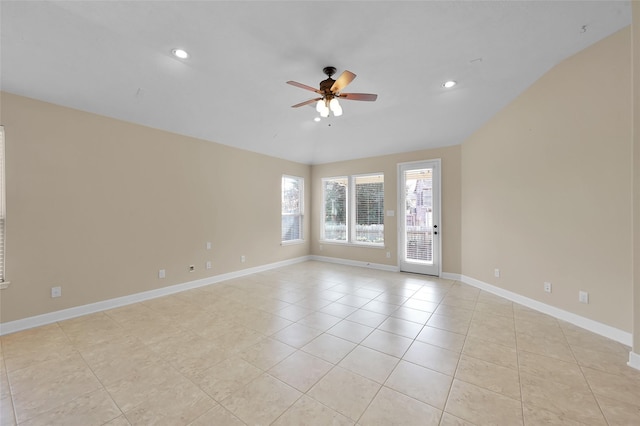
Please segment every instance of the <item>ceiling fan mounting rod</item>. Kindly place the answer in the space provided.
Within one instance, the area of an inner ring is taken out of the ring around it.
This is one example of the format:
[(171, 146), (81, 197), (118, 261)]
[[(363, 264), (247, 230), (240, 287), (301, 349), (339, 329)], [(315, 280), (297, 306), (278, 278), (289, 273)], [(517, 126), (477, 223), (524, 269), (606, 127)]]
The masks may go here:
[(323, 68), (323, 71), (329, 78), (336, 73), (337, 69), (335, 67), (331, 66), (327, 66)]

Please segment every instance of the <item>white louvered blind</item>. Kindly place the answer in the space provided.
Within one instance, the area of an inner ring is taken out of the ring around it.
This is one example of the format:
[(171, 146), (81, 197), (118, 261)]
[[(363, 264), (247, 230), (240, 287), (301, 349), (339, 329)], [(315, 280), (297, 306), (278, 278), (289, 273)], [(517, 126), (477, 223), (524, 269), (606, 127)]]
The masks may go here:
[(380, 174), (374, 175), (366, 175), (354, 176), (355, 210), (354, 242), (358, 243), (375, 244), (384, 244), (384, 175)]
[(5, 208), (5, 151), (4, 126), (0, 126), (0, 283), (5, 282)]

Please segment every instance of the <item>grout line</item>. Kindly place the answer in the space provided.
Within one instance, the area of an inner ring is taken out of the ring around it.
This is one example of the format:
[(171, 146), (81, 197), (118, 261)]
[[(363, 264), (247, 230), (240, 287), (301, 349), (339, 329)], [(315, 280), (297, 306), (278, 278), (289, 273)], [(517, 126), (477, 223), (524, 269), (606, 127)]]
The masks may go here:
[(4, 373), (6, 377), (9, 392), (9, 396), (6, 398), (9, 398), (11, 402), (12, 406), (12, 410), (13, 420), (16, 425), (18, 424), (17, 418), (17, 414), (15, 406), (15, 402), (14, 393), (11, 382), (9, 379), (9, 373), (6, 366), (5, 357), (5, 352), (3, 346), (3, 339), (0, 339), (0, 350), (2, 354), (2, 361)]
[(466, 341), (473, 319), (473, 315), (475, 315), (475, 308), (477, 304), (477, 295), (476, 297), (473, 312), (471, 319), (467, 327), (466, 331), (464, 335), (465, 337), (463, 345), (458, 355), (458, 359), (456, 363), (456, 367), (454, 370), (452, 377), (451, 384), (449, 387), (442, 412), (442, 417), (441, 415), (440, 423), (442, 423), (442, 419), (447, 411), (446, 410), (454, 383), (457, 379), (456, 378), (456, 374), (460, 365), (460, 360), (463, 354), (464, 345)]
[(599, 411), (608, 426), (610, 424), (602, 408), (600, 403), (587, 377), (584, 372), (583, 366), (579, 363), (577, 357), (575, 356), (575, 352), (572, 346), (570, 345), (564, 330), (562, 327), (559, 327), (573, 357), (576, 362), (576, 364), (580, 370), (583, 378), (592, 396), (595, 401)]
[(516, 355), (516, 365), (518, 376), (519, 387), (520, 393), (520, 401), (522, 417), (522, 423), (525, 424), (525, 414), (524, 399), (523, 394), (524, 396), (522, 385), (522, 381), (520, 365), (520, 351), (518, 347), (518, 335), (515, 314), (514, 310), (513, 322), (514, 330), (514, 336)]

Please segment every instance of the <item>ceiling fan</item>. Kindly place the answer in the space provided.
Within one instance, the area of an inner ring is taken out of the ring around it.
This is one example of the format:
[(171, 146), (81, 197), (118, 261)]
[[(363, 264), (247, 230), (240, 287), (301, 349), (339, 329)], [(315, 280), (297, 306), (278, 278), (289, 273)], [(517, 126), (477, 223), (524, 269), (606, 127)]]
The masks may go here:
[(356, 75), (350, 71), (346, 70), (335, 80), (331, 78), (336, 72), (336, 68), (331, 66), (323, 67), (323, 72), (329, 77), (319, 83), (321, 88), (317, 89), (307, 85), (293, 81), (287, 81), (288, 84), (317, 93), (322, 96), (305, 101), (292, 106), (294, 108), (316, 103), (316, 109), (322, 117), (328, 117), (330, 112), (333, 112), (334, 116), (338, 116), (342, 115), (342, 108), (338, 102), (338, 98), (361, 101), (375, 101), (377, 98), (377, 94), (356, 93), (340, 93), (349, 83), (355, 79)]

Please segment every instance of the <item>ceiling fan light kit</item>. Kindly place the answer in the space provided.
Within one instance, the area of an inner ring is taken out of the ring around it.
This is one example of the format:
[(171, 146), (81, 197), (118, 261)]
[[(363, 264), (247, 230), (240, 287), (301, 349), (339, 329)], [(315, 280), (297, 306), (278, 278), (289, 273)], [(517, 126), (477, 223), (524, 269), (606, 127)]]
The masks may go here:
[(329, 107), (336, 117), (342, 115), (342, 108), (339, 103), (337, 98), (333, 97), (329, 102)]
[(332, 77), (336, 71), (336, 67), (328, 66), (323, 69), (328, 78), (320, 82), (319, 89), (293, 81), (287, 81), (288, 84), (307, 90), (312, 91), (322, 96), (320, 97), (308, 100), (292, 106), (294, 108), (316, 103), (316, 111), (324, 118), (328, 117), (331, 111), (335, 117), (342, 116), (343, 110), (337, 98), (341, 98), (349, 100), (366, 101), (374, 101), (378, 98), (376, 94), (355, 93), (342, 93), (341, 90), (354, 80), (356, 75), (346, 69), (335, 81)]

